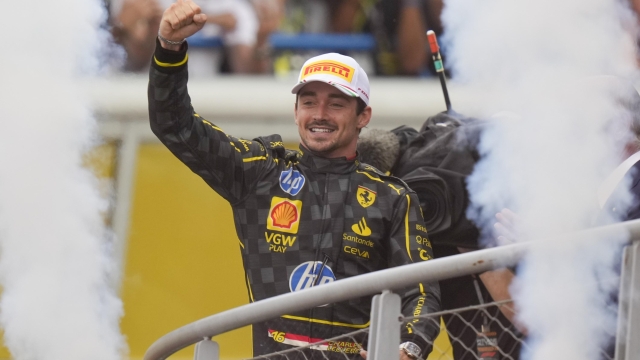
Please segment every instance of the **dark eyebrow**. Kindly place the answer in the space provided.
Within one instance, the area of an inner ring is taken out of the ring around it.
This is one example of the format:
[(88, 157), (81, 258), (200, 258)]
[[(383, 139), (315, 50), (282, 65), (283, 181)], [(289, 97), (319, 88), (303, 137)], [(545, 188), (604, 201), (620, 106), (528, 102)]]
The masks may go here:
[(332, 93), (334, 94), (329, 94), (329, 98), (337, 98), (342, 99), (346, 101), (349, 101), (350, 99), (350, 97), (342, 93)]
[(299, 97), (310, 96), (316, 96), (316, 93), (312, 91), (304, 91), (299, 94)]
[[(342, 99), (346, 101), (350, 101), (350, 97), (340, 92), (341, 93), (332, 93), (328, 95), (329, 98), (334, 99)], [(314, 97), (317, 96), (316, 92), (307, 90), (302, 92), (297, 96), (301, 97), (310, 96)]]

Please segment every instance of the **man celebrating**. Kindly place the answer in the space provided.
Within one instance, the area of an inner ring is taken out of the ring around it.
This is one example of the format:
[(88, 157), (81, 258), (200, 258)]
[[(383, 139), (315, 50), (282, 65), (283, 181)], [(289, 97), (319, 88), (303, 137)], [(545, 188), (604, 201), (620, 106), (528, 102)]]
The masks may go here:
[[(359, 162), (356, 148), (359, 131), (369, 123), (372, 111), (369, 105), (369, 82), (366, 74), (354, 59), (334, 53), (314, 57), (305, 63), (292, 93), (296, 95), (294, 114), (301, 142), (299, 151), (286, 150), (279, 135), (264, 136), (250, 141), (232, 137), (194, 112), (187, 90), (187, 38), (199, 30), (207, 18), (191, 0), (179, 0), (164, 11), (151, 68), (148, 94), (151, 129), (175, 155), (232, 205), (246, 275), (250, 301), (254, 301), (323, 284), (361, 274), (432, 258), (432, 253), (416, 195), (401, 181)], [(285, 315), (253, 326), (254, 356), (320, 341), (368, 327), (371, 296)], [(404, 358), (425, 358), (439, 329), (438, 322), (416, 319), (403, 326), (401, 352)], [(405, 317), (439, 310), (439, 289), (437, 283), (419, 284), (401, 293)], [(341, 352), (357, 358), (365, 339), (361, 336), (347, 341), (323, 342), (305, 355), (313, 358), (325, 356), (344, 358)]]

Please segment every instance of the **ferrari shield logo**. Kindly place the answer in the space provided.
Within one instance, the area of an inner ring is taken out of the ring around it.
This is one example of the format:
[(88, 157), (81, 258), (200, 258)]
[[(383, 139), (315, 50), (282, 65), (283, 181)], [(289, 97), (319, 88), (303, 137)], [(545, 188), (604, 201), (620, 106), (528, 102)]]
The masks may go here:
[(376, 196), (376, 192), (373, 191), (367, 188), (362, 186), (358, 186), (357, 192), (356, 194), (358, 203), (364, 208), (366, 208), (370, 206), (375, 202)]

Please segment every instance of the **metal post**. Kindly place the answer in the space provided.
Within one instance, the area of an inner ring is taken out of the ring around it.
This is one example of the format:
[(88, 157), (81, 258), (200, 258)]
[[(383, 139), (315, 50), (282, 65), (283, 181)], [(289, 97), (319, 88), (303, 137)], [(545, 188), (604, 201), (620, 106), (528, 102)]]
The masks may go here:
[(384, 291), (381, 295), (377, 295), (373, 297), (371, 313), (371, 321), (368, 345), (368, 360), (399, 360), (399, 352), (401, 317), (401, 300), (399, 295), (392, 293), (388, 291)]
[(205, 339), (197, 343), (195, 347), (194, 360), (219, 360), (219, 345), (214, 341), (205, 338)]
[(113, 284), (113, 288), (120, 292), (125, 263), (128, 233), (130, 222), (130, 212), (133, 199), (134, 186), (139, 145), (139, 137), (133, 124), (129, 124), (124, 128), (121, 144), (119, 148), (117, 160), (117, 170), (115, 178), (116, 184), (116, 199), (115, 208), (112, 217), (113, 230), (115, 234), (113, 247), (115, 251), (113, 255), (116, 262), (116, 274), (112, 280)]
[(640, 354), (640, 320), (640, 244), (636, 242), (625, 248), (622, 263), (622, 272), (620, 281), (618, 323), (616, 341), (615, 360), (640, 360)]

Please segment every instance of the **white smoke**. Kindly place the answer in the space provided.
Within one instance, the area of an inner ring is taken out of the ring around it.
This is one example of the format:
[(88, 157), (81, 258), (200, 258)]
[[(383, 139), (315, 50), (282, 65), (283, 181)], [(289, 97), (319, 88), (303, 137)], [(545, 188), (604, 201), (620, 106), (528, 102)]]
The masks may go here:
[(4, 331), (5, 343), (16, 360), (54, 359), (59, 360), (116, 360), (122, 357), (125, 342), (119, 331), (119, 320), (122, 314), (122, 304), (108, 284), (113, 271), (109, 250), (108, 234), (101, 212), (107, 209), (107, 202), (98, 194), (96, 179), (81, 166), (83, 153), (96, 143), (96, 124), (88, 106), (88, 102), (77, 83), (79, 75), (92, 73), (99, 69), (101, 61), (97, 54), (109, 36), (99, 27), (107, 17), (100, 0), (25, 1), (3, 2), (3, 20), (0, 24), (3, 51), (0, 61), (0, 201), (0, 284), (3, 290), (0, 305), (0, 323)]
[[(494, 215), (503, 208), (510, 208), (521, 216), (519, 239), (534, 239), (591, 227), (603, 220), (611, 221), (612, 214), (603, 214), (598, 206), (596, 193), (605, 178), (621, 161), (621, 149), (627, 139), (613, 136), (627, 133), (629, 116), (618, 105), (616, 95), (608, 83), (591, 77), (605, 74), (628, 78), (635, 72), (634, 18), (626, 7), (612, 0), (499, 0), (479, 1), (447, 0), (443, 14), (446, 36), (448, 67), (452, 68), (455, 80), (476, 89), (476, 103), (462, 104), (468, 115), (493, 116), (490, 127), (482, 136), (480, 147), (483, 158), (468, 181), (472, 204), (469, 213), (484, 229), (487, 238), (495, 220)], [(592, 243), (587, 239), (581, 244), (558, 243), (528, 255), (514, 289), (520, 320), (528, 329), (533, 350), (526, 355), (530, 359), (596, 359), (615, 327), (615, 317), (611, 312), (608, 294), (616, 285), (613, 267), (619, 259), (619, 245), (626, 235), (621, 233), (619, 238), (607, 243)]]

